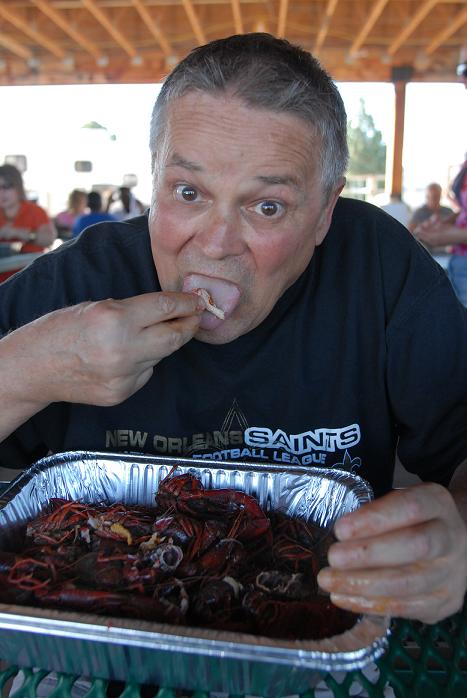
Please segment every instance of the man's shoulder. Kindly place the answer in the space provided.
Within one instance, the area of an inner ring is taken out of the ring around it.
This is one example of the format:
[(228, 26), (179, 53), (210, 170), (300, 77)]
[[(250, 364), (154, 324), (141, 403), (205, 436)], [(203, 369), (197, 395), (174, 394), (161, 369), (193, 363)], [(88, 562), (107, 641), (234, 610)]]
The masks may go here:
[(148, 225), (146, 214), (127, 221), (106, 220), (98, 222), (91, 228), (87, 228), (77, 237), (65, 243), (49, 255), (49, 260), (57, 263), (63, 257), (69, 257), (71, 261), (76, 255), (81, 258), (92, 257), (93, 263), (100, 257), (127, 256), (129, 262), (132, 256), (132, 250), (136, 253), (143, 249), (150, 250)]
[(353, 240), (356, 242), (358, 237), (362, 237), (384, 235), (386, 231), (400, 233), (403, 237), (410, 236), (408, 229), (381, 208), (375, 205), (365, 201), (344, 197), (340, 197), (337, 202), (332, 218), (331, 229), (335, 229), (340, 236), (352, 235)]
[(451, 207), (443, 205), (440, 208), (441, 213), (444, 214), (449, 215), (454, 213), (454, 211)]
[(417, 214), (423, 214), (428, 213), (430, 216), (432, 212), (432, 210), (425, 204), (422, 205), (414, 209), (414, 215)]
[(42, 255), (24, 269), (0, 284), (0, 333), (29, 322), (35, 318), (57, 309), (90, 300), (96, 301), (108, 298), (121, 299), (159, 290), (152, 256), (146, 217), (142, 216), (127, 222), (101, 223), (52, 251)]
[(370, 276), (378, 269), (383, 277), (398, 280), (401, 286), (406, 278), (415, 268), (418, 274), (427, 284), (438, 283), (440, 269), (431, 256), (414, 238), (407, 228), (380, 208), (367, 202), (345, 198), (341, 198), (336, 206), (330, 231), (324, 242), (322, 260), (328, 262), (339, 264), (342, 269), (347, 264), (349, 269), (361, 269), (365, 275)]
[(65, 297), (67, 303), (76, 303), (82, 300), (92, 299), (97, 300), (103, 297), (126, 297), (154, 289), (155, 275), (146, 216), (141, 216), (126, 222), (102, 222), (89, 229), (52, 251), (42, 255), (24, 270), (5, 282), (5, 294), (10, 291), (39, 288), (54, 289), (49, 292), (58, 298)]

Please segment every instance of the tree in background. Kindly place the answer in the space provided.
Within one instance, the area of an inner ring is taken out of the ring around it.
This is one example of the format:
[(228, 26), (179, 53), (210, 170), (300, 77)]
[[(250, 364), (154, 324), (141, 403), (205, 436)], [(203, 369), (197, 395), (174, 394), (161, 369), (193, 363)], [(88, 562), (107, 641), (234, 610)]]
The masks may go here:
[(360, 99), (360, 109), (356, 126), (349, 124), (348, 137), (350, 159), (349, 164), (349, 175), (374, 174), (385, 174), (386, 156), (386, 146), (383, 142), (381, 132), (376, 129), (372, 116), (366, 112), (364, 99)]
[[(108, 133), (108, 129), (104, 126), (97, 122), (93, 120), (93, 121), (88, 122), (82, 126), (83, 129), (100, 130), (105, 131)], [(110, 140), (115, 141), (116, 139), (117, 138), (115, 134), (108, 134), (109, 136)]]

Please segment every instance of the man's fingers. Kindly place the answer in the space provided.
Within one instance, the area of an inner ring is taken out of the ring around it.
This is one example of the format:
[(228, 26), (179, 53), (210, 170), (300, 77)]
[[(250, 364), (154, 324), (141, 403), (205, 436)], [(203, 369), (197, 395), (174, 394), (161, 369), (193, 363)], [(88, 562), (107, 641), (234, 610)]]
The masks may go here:
[(442, 486), (432, 483), (420, 485), (406, 489), (396, 490), (378, 499), (343, 517), (337, 521), (334, 530), (336, 537), (342, 541), (357, 538), (365, 538), (421, 523), (433, 519), (445, 517), (445, 512), (453, 509), (448, 492)]
[(328, 559), (333, 568), (340, 569), (354, 569), (367, 567), (382, 568), (398, 564), (402, 565), (440, 557), (448, 551), (449, 542), (449, 534), (442, 522), (438, 519), (368, 538), (358, 538), (335, 543), (331, 546), (328, 552)]
[(192, 339), (199, 326), (200, 316), (196, 315), (167, 321), (163, 322), (144, 328), (135, 339), (134, 350), (138, 357), (138, 361), (147, 362), (153, 365), (162, 359), (178, 350), (186, 343)]
[(158, 323), (178, 318), (201, 314), (205, 308), (205, 304), (200, 297), (190, 293), (166, 292), (154, 292), (131, 297), (118, 302), (123, 307), (128, 310), (133, 325), (137, 327), (145, 328)]
[(420, 620), (426, 623), (433, 624), (458, 611), (462, 606), (439, 592), (428, 592), (428, 593), (415, 595), (401, 599), (389, 597), (380, 597), (368, 598), (355, 595), (331, 594), (330, 599), (336, 606), (357, 613), (365, 613)]
[(443, 589), (447, 590), (449, 579), (446, 579), (446, 562), (440, 559), (436, 564), (419, 562), (398, 567), (387, 567), (382, 574), (380, 569), (337, 570), (333, 568), (323, 568), (318, 574), (318, 583), (324, 590), (333, 593), (358, 596), (364, 596), (368, 598), (379, 597), (390, 597), (398, 599), (416, 594), (427, 593), (436, 589)]
[(317, 577), (319, 585), (331, 594), (332, 601), (342, 607), (353, 611), (392, 615), (434, 622), (458, 610), (465, 594), (466, 572), (466, 530), (453, 498), (445, 488), (435, 484), (426, 484), (403, 490), (397, 490), (340, 519), (336, 524), (335, 531), (338, 541), (331, 546), (328, 552), (330, 567), (322, 569)]

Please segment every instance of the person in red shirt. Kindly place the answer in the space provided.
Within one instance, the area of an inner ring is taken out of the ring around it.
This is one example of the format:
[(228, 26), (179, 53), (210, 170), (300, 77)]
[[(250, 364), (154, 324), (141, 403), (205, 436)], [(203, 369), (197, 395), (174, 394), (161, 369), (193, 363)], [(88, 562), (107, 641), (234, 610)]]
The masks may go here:
[(0, 242), (21, 242), (20, 253), (42, 252), (52, 244), (56, 238), (56, 230), (54, 225), (45, 210), (36, 204), (26, 199), (22, 176), (19, 170), (11, 164), (0, 165)]

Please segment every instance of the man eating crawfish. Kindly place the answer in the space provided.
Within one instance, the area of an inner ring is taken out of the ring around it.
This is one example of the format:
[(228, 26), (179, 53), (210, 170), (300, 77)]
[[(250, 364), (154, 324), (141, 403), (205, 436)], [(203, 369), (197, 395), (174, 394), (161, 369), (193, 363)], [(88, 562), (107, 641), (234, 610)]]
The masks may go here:
[[(467, 585), (467, 312), (458, 301), (443, 270), (398, 222), (369, 204), (341, 197), (348, 158), (345, 109), (333, 81), (310, 54), (268, 34), (249, 34), (214, 41), (191, 52), (166, 79), (155, 104), (150, 132), (154, 188), (149, 212), (123, 223), (102, 223), (41, 258), (0, 286), (2, 403), (0, 460), (3, 466), (22, 468), (50, 452), (119, 450), (219, 460), (255, 461), (352, 470), (372, 483), (376, 500), (337, 521), (328, 565), (317, 578), (336, 605), (346, 609), (436, 622), (460, 609)], [(392, 490), (396, 453), (404, 467), (424, 482), (409, 488)], [(209, 313), (201, 288), (220, 313)]]

